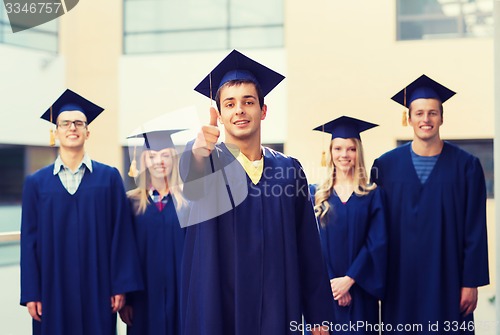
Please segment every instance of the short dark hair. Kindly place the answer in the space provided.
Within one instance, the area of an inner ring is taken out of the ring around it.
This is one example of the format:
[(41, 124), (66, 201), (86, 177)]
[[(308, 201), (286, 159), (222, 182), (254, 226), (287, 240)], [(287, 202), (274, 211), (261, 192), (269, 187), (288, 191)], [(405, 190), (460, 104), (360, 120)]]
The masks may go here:
[(254, 85), (256, 89), (258, 97), (260, 108), (262, 109), (264, 105), (264, 97), (262, 93), (262, 90), (259, 84), (253, 81), (244, 79), (238, 79), (234, 80), (231, 80), (223, 84), (217, 91), (215, 98), (216, 104), (220, 114), (220, 93), (221, 89), (225, 87), (238, 86), (242, 84), (245, 84), (250, 83)]

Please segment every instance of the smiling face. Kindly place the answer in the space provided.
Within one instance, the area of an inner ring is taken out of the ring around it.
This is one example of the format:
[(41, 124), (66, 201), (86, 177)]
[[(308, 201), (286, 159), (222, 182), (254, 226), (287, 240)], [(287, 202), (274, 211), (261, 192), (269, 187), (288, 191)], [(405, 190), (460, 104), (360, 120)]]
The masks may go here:
[(163, 180), (171, 175), (172, 171), (173, 164), (172, 149), (167, 148), (159, 151), (152, 150), (148, 150), (143, 153), (144, 157), (145, 164), (150, 174), (152, 179)]
[(260, 107), (257, 90), (254, 84), (245, 82), (233, 85), (226, 85), (220, 88), (220, 110), (219, 121), (224, 125), (226, 140), (229, 143), (237, 143), (240, 141), (250, 141), (258, 139), (260, 142), (260, 135), (261, 121), (265, 119), (267, 110), (267, 105)]
[[(65, 111), (60, 113), (57, 119), (57, 126), (55, 134), (57, 139), (59, 140), (60, 146), (62, 149), (83, 150), (84, 145), (85, 141), (89, 138), (90, 134), (86, 125), (87, 118), (86, 118), (85, 114), (80, 111)], [(84, 127), (76, 127), (74, 121), (84, 121), (85, 123)], [(61, 126), (66, 120), (71, 122), (68, 127)]]
[(417, 99), (411, 102), (409, 110), (409, 123), (413, 128), (415, 138), (426, 142), (438, 139), (439, 141), (439, 128), (443, 123), (443, 119), (441, 106), (441, 102), (436, 99)]
[(331, 158), (333, 163), (335, 167), (336, 174), (342, 173), (345, 176), (352, 176), (354, 172), (356, 165), (356, 161), (357, 153), (356, 144), (353, 139), (333, 138), (331, 145)]

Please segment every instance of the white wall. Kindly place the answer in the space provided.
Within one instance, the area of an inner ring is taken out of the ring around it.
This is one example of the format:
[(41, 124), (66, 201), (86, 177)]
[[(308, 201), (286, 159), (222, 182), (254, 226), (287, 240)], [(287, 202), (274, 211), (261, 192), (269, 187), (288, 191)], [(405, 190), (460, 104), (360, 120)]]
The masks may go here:
[[(195, 121), (208, 122), (209, 118), (208, 110), (210, 105), (209, 99), (194, 91), (194, 87), (229, 53), (227, 50), (202, 53), (181, 53), (165, 55), (125, 55), (121, 57), (119, 68), (120, 95), (119, 99), (120, 121), (120, 137), (126, 146), (126, 136), (143, 123), (171, 111), (188, 106), (194, 105), (198, 111), (198, 118), (187, 117), (183, 120), (177, 120), (189, 127), (194, 126)], [(280, 85), (267, 96), (265, 101), (268, 106), (268, 115), (263, 124), (263, 142), (284, 142), (286, 122), (286, 78)], [(238, 50), (246, 55), (286, 76), (286, 55), (283, 49), (271, 50)]]
[(0, 44), (0, 133), (0, 144), (48, 145), (50, 124), (39, 118), (51, 104), (64, 90), (64, 62), (61, 56), (54, 55), (44, 52)]

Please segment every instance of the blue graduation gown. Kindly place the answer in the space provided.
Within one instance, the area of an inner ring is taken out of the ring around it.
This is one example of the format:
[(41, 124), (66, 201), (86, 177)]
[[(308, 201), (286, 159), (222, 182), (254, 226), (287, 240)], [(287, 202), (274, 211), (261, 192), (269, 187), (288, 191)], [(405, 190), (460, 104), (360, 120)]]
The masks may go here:
[[(309, 195), (308, 185), (303, 171), (298, 161), (268, 148), (264, 148), (264, 172), (258, 184), (254, 185), (247, 176), (244, 184), (248, 189), (248, 195), (242, 203), (224, 214), (187, 228), (185, 245), (182, 284), (182, 332), (186, 335), (221, 335), (300, 334), (302, 313), (312, 325), (330, 321), (333, 312), (331, 303), (329, 283), (321, 252), (319, 234)], [(226, 167), (235, 159), (224, 144), (218, 144), (211, 158), (220, 161), (212, 166)], [(184, 180), (190, 180), (188, 176), (191, 157), (191, 142), (181, 159), (181, 174)], [(188, 182), (184, 187), (185, 194), (191, 194)], [(227, 197), (227, 194), (206, 194), (215, 197)], [(191, 208), (191, 214), (197, 210), (195, 200)]]
[[(377, 188), (366, 195), (360, 197), (353, 193), (344, 205), (336, 194), (332, 194), (328, 200), (330, 207), (327, 224), (320, 229), (322, 248), (330, 279), (338, 277), (348, 276), (354, 279), (355, 283), (350, 290), (352, 301), (350, 306), (340, 307), (330, 292), (334, 309), (334, 322), (338, 328), (335, 334), (378, 334), (379, 312), (378, 300), (382, 298), (384, 294), (387, 264), (387, 241), (385, 217), (380, 188)], [(348, 327), (351, 323), (356, 323), (361, 320), (372, 327), (359, 327), (354, 331)], [(312, 187), (311, 193), (315, 193), (315, 187)]]
[(486, 192), (484, 175), (479, 160), (472, 155), (445, 141), (441, 154), (426, 182), (422, 184), (416, 174), (411, 158), (410, 143), (397, 148), (383, 155), (375, 161), (372, 171), (372, 179), (384, 189), (388, 211), (389, 262), (387, 292), (382, 311), (383, 322), (395, 326), (399, 324), (421, 324), (424, 330), (418, 334), (436, 334), (436, 331), (429, 331), (428, 324), (438, 322), (440, 333), (456, 334), (465, 332), (444, 329), (447, 323), (456, 322), (460, 325), (465, 321), (466, 326), (473, 316), (462, 318), (459, 309), (461, 287), (477, 287), (489, 284), (486, 224)]
[(135, 230), (142, 269), (142, 273), (145, 284), (145, 290), (131, 293), (127, 295), (127, 303), (133, 307), (133, 325), (126, 328), (128, 335), (180, 335), (180, 274), (185, 230), (180, 227), (172, 197), (168, 195), (168, 202), (161, 212), (151, 200), (145, 212), (135, 217)]
[(70, 195), (61, 183), (58, 175), (53, 175), (54, 164), (44, 168), (26, 178), (23, 193), (21, 235), (21, 296), (20, 303), (24, 305), (31, 301), (41, 301), (43, 310), (42, 322), (33, 321), (33, 334), (50, 335), (115, 335), (116, 315), (111, 312), (111, 296), (141, 289), (142, 285), (137, 250), (133, 233), (131, 212), (120, 175), (116, 169), (92, 160), (93, 173), (86, 171), (75, 195)]

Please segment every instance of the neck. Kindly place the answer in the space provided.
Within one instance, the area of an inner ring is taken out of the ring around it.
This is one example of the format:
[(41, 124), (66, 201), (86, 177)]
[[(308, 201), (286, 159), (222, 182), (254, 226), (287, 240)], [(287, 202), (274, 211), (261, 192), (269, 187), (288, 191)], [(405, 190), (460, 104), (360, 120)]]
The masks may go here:
[(442, 150), (444, 143), (438, 135), (437, 137), (430, 140), (426, 141), (416, 138), (412, 142), (412, 149), (417, 155), (422, 156), (434, 156), (440, 154)]
[(82, 161), (85, 153), (83, 149), (73, 150), (65, 148), (60, 148), (60, 150), (59, 154), (64, 164), (73, 171), (75, 170)]
[(151, 183), (154, 189), (159, 192), (161, 197), (169, 193), (169, 190), (167, 178), (153, 178), (152, 176), (151, 181)]
[(255, 136), (255, 138), (244, 140), (230, 139), (226, 139), (226, 143), (232, 145), (237, 146), (242, 153), (251, 161), (260, 160), (262, 157), (262, 150), (261, 145), (260, 136)]
[(346, 173), (342, 171), (336, 171), (335, 174), (335, 185), (346, 185), (353, 184), (353, 177), (352, 172)]

